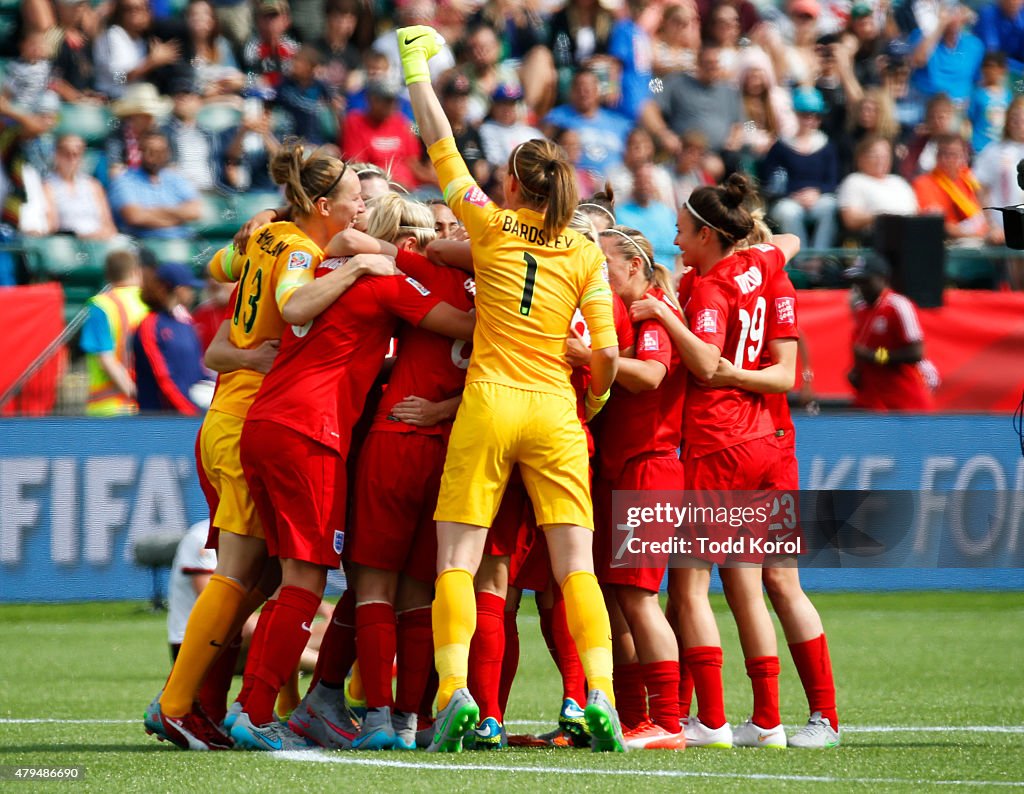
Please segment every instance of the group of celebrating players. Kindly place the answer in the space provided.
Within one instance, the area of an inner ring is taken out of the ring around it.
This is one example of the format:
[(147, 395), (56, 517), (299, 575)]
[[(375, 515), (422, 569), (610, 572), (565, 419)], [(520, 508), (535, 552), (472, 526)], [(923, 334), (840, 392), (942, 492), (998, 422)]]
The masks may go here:
[[(769, 234), (752, 207), (754, 191), (742, 176), (696, 190), (678, 211), (678, 243), (686, 268), (677, 287), (641, 231), (617, 225), (609, 196), (580, 201), (572, 167), (559, 147), (534, 139), (512, 151), (502, 210), (476, 185), (459, 154), (426, 70), (440, 39), (430, 27), (397, 31), (412, 108), (446, 201), (429, 206), (389, 192), (365, 202), (357, 168), (297, 143), (280, 150), (270, 168), (289, 205), (250, 221), (246, 243), (219, 251), (209, 267), (214, 279), (238, 284), (229, 312), (208, 354), (222, 374), (196, 444), (200, 476), (211, 510), (210, 546), (218, 549), (217, 570), (195, 605), (171, 676), (145, 712), (146, 730), (185, 749), (426, 749), (447, 752), (505, 746), (504, 712), (518, 662), (517, 610), (523, 589), (535, 590), (543, 635), (563, 681), (558, 729), (543, 737), (512, 737), (514, 742), (616, 751), (694, 746), (831, 747), (840, 743), (831, 662), (819, 615), (801, 589), (793, 559), (702, 559), (668, 570), (668, 608), (658, 600), (666, 568), (612, 566), (611, 500), (613, 491), (797, 489), (797, 466), (785, 393), (795, 382), (796, 296), (782, 267), (800, 248), (795, 237)], [(754, 696), (751, 719), (732, 728), (724, 715), (721, 643), (707, 593), (715, 563), (737, 625)], [(327, 573), (343, 561), (350, 585), (333, 612), (308, 692), (285, 723), (273, 711), (278, 694), (295, 670), (324, 591)], [(777, 642), (764, 590), (783, 626), (812, 713), (805, 727), (787, 739), (779, 714)], [(214, 668), (235, 664), (241, 623), (262, 605), (237, 699), (197, 697)]]

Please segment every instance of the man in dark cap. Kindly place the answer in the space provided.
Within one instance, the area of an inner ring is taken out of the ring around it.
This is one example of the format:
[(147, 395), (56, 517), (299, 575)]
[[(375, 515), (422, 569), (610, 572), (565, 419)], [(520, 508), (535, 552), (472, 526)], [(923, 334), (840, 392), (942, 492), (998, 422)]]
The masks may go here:
[(870, 252), (856, 259), (843, 275), (852, 283), (855, 294), (854, 317), (853, 368), (848, 376), (856, 394), (854, 405), (862, 408), (879, 411), (929, 411), (933, 409), (932, 397), (923, 369), (929, 369), (934, 376), (934, 368), (924, 358), (924, 340), (916, 309), (909, 299), (893, 291), (890, 286), (890, 266), (880, 255)]

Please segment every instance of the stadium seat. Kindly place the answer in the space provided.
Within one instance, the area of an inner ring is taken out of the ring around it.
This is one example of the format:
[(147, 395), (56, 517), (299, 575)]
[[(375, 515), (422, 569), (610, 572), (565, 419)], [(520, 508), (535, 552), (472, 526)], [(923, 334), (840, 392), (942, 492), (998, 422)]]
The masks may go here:
[(233, 197), (214, 194), (203, 197), (203, 214), (195, 224), (197, 232), (202, 238), (217, 237), (222, 237), (226, 235), (233, 235), (240, 225)]
[(339, 134), (339, 119), (333, 107), (326, 105), (321, 108), (319, 116), (321, 131), (324, 137), (328, 141), (337, 141)]
[(86, 264), (86, 259), (75, 238), (69, 235), (56, 235), (51, 237), (25, 238), (24, 249), (30, 271), (38, 277), (50, 279), (62, 280), (80, 267)]
[(107, 138), (111, 131), (110, 122), (112, 117), (108, 109), (100, 106), (85, 104), (74, 104), (66, 103), (61, 106), (60, 117), (55, 131), (57, 135), (70, 134), (79, 135), (89, 145), (102, 143)]
[(241, 111), (229, 105), (220, 103), (206, 104), (200, 111), (197, 118), (197, 124), (203, 129), (213, 134), (217, 134), (237, 126), (241, 120)]
[(282, 196), (275, 192), (265, 192), (261, 193), (250, 193), (238, 194), (235, 204), (240, 226), (246, 222), (256, 214), (261, 211), (281, 206), (283, 202)]
[(191, 264), (193, 251), (193, 242), (186, 239), (155, 239), (150, 238), (138, 241), (139, 246), (150, 250), (161, 264), (166, 263), (176, 263)]

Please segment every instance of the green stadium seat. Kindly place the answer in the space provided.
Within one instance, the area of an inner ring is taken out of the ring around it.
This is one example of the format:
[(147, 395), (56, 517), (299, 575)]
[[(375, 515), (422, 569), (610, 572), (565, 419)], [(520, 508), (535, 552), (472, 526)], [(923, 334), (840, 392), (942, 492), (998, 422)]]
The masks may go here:
[(220, 195), (209, 195), (203, 197), (203, 214), (195, 224), (197, 232), (202, 238), (217, 237), (234, 234), (241, 224), (238, 217), (233, 197)]
[(42, 278), (62, 280), (69, 274), (86, 264), (86, 258), (79, 248), (77, 240), (70, 235), (56, 235), (51, 237), (33, 238), (24, 238), (24, 249), (28, 262), (30, 271), (35, 275)]
[(206, 104), (200, 111), (197, 118), (197, 124), (203, 129), (213, 134), (218, 134), (228, 129), (236, 127), (241, 121), (241, 113), (238, 109), (222, 103)]
[(110, 124), (112, 117), (109, 111), (104, 107), (86, 104), (76, 104), (64, 103), (61, 108), (59, 120), (55, 131), (57, 135), (70, 134), (80, 135), (88, 145), (100, 144), (107, 138), (111, 130)]
[(138, 245), (151, 251), (160, 263), (179, 263), (190, 264), (193, 256), (193, 242), (186, 239), (155, 239), (149, 238), (144, 240), (137, 240)]
[(321, 131), (325, 139), (332, 142), (337, 141), (339, 134), (339, 119), (333, 107), (326, 105), (320, 110), (319, 117)]
[(235, 205), (240, 226), (246, 222), (259, 212), (281, 206), (284, 202), (283, 197), (277, 192), (240, 193), (236, 198)]

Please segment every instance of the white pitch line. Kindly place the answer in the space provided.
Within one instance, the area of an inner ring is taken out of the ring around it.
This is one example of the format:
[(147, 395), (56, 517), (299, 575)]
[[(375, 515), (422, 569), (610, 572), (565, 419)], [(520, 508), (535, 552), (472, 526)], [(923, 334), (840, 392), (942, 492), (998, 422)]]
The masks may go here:
[[(842, 728), (843, 732), (870, 734), (912, 732), (937, 733), (955, 732), (1005, 734), (1024, 734), (1024, 726), (998, 725), (940, 726), (861, 726), (844, 724)], [(57, 724), (110, 725), (133, 724), (140, 721), (135, 719), (71, 719), (49, 718), (0, 718), (0, 724)], [(525, 727), (545, 727), (554, 725), (554, 721), (528, 720), (510, 720), (505, 725)], [(789, 729), (797, 729), (803, 725), (784, 726)]]
[(666, 778), (728, 779), (735, 780), (800, 782), (807, 783), (838, 783), (876, 785), (911, 784), (917, 785), (992, 786), (1024, 788), (1024, 781), (948, 780), (932, 780), (904, 778), (870, 778), (754, 773), (736, 773), (675, 770), (598, 769), (579, 767), (568, 768), (562, 767), (519, 765), (487, 765), (396, 761), (341, 754), (329, 756), (317, 751), (284, 751), (271, 754), (276, 758), (289, 761), (367, 766), (383, 768), (441, 771), (456, 771), (461, 774), (472, 771), (581, 776), (616, 776)]

